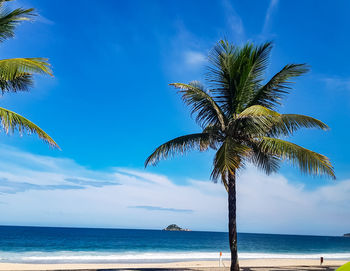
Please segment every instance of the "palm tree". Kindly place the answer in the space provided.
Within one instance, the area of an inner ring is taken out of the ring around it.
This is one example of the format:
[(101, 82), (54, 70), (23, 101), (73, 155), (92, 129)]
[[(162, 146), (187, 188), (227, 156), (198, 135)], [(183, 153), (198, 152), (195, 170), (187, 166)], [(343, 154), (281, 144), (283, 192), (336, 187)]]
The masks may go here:
[(206, 80), (208, 84), (208, 89), (196, 81), (188, 84), (177, 83), (170, 84), (179, 90), (183, 100), (190, 108), (203, 132), (180, 136), (161, 145), (146, 159), (145, 166), (155, 165), (161, 160), (177, 154), (183, 154), (191, 150), (205, 151), (211, 147), (215, 152), (211, 177), (214, 181), (220, 179), (228, 193), (228, 212), (229, 244), (231, 252), (231, 270), (239, 270), (237, 251), (236, 202), (236, 181), (237, 173), (246, 163), (250, 162), (268, 174), (277, 171), (281, 161), (288, 160), (294, 165), (298, 166), (303, 173), (318, 175), (325, 175), (335, 179), (334, 170), (328, 158), (320, 154), (304, 148), (280, 138), (290, 136), (300, 128), (319, 128), (326, 131), (329, 127), (322, 122), (309, 116), (293, 114), (281, 114), (275, 111), (276, 106), (281, 105), (281, 98), (290, 91), (291, 79), (307, 72), (309, 68), (304, 64), (289, 64), (285, 66), (266, 83), (263, 76), (268, 64), (272, 44), (267, 42), (258, 47), (250, 43), (238, 48), (226, 41), (220, 41), (213, 49), (209, 55), (209, 64)]
[[(0, 60), (0, 88), (2, 95), (9, 92), (26, 91), (33, 85), (33, 74), (45, 74), (52, 75), (49, 64), (47, 59), (43, 58), (14, 58)], [(16, 130), (21, 134), (24, 132), (31, 133), (35, 133), (52, 147), (59, 148), (55, 141), (39, 127), (27, 119), (20, 115), (4, 108), (0, 107), (0, 117), (3, 128), (6, 133), (13, 132)], [(4, 3), (12, 0), (0, 0), (0, 42), (4, 42), (6, 39), (14, 37), (14, 30), (19, 23), (30, 20), (35, 14), (33, 13), (34, 9), (25, 9), (19, 8), (11, 10), (5, 8)]]

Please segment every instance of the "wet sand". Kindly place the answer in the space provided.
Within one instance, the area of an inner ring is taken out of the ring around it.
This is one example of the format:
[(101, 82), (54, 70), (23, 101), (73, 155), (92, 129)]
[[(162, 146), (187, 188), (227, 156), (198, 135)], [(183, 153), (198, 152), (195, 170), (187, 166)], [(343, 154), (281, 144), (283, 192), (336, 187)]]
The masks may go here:
[[(192, 261), (188, 262), (155, 263), (120, 264), (122, 263), (112, 264), (109, 263), (103, 264), (36, 264), (0, 263), (0, 270), (62, 270), (119, 270), (157, 270), (161, 271), (180, 270), (213, 270), (211, 271), (219, 270), (223, 271), (229, 270), (229, 261), (223, 261), (226, 267), (219, 267), (218, 261)], [(348, 261), (342, 260), (325, 260), (323, 265), (320, 266), (319, 260), (297, 259), (251, 259), (247, 260), (240, 260), (240, 266), (242, 271), (265, 271), (269, 270), (278, 271), (305, 270), (334, 270)]]

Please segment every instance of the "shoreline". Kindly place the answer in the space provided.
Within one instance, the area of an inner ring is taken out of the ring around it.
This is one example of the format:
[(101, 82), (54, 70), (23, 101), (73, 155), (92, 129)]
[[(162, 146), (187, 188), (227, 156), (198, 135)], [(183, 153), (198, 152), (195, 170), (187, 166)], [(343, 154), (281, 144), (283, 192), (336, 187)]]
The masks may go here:
[[(156, 269), (160, 269), (165, 270), (191, 268), (195, 270), (205, 269), (214, 270), (226, 270), (225, 268), (219, 267), (219, 261), (188, 261), (160, 263), (95, 263), (97, 264), (91, 263), (63, 263), (39, 264), (17, 263), (0, 263), (0, 271), (11, 270), (15, 271), (20, 270), (86, 270), (129, 269), (147, 270)], [(323, 270), (322, 268), (330, 267), (335, 269), (349, 261), (343, 260), (325, 260), (321, 267), (319, 260), (307, 259), (241, 259), (239, 265), (247, 270), (251, 268), (258, 268), (258, 270), (270, 270), (271, 267), (274, 270), (279, 270), (279, 268), (287, 267), (294, 268), (289, 270), (314, 270)], [(224, 264), (227, 268), (231, 262), (224, 260)]]

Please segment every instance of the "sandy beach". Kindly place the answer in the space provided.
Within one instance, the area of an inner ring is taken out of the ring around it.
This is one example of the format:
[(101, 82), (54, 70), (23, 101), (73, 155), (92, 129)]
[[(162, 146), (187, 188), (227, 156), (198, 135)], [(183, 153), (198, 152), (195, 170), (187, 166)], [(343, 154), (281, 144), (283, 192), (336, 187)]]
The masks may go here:
[[(29, 264), (7, 263), (0, 263), (0, 270), (4, 271), (5, 270), (228, 270), (229, 261), (224, 262), (226, 268), (219, 266), (217, 261), (192, 261), (188, 262), (155, 263), (122, 264), (45, 264)], [(249, 260), (241, 260), (240, 262), (241, 270), (245, 271), (256, 270), (262, 271), (273, 270), (277, 271), (298, 270), (334, 270), (348, 261), (341, 260), (325, 260), (324, 264), (321, 267), (318, 260), (300, 259), (251, 259)]]

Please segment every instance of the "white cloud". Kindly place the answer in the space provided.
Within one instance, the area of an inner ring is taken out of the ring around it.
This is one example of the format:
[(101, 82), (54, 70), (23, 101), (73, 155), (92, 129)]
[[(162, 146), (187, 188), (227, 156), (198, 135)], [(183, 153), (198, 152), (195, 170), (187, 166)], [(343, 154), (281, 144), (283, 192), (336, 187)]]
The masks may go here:
[[(292, 184), (284, 177), (280, 175), (266, 176), (249, 171), (242, 177), (238, 186), (239, 194), (240, 213), (241, 227), (250, 231), (291, 233), (314, 234), (340, 234), (346, 232), (350, 226), (350, 199), (348, 196), (350, 192), (350, 180), (332, 182), (334, 181), (319, 180), (325, 185), (313, 190), (308, 190), (301, 184)], [(254, 226), (259, 224), (259, 229)]]
[(185, 62), (187, 65), (192, 66), (201, 66), (205, 63), (207, 62), (207, 58), (203, 53), (195, 51), (186, 51), (184, 54)]
[[(227, 204), (226, 193), (222, 185), (206, 181), (187, 179), (186, 185), (176, 184), (166, 176), (133, 169), (113, 168), (106, 170), (90, 170), (69, 159), (49, 157), (31, 154), (1, 145), (0, 160), (0, 197), (0, 224), (74, 226), (87, 226), (137, 228), (161, 228), (173, 223), (188, 228), (199, 230), (226, 230), (227, 222)], [(246, 232), (296, 233), (309, 234), (341, 234), (350, 230), (350, 180), (339, 181), (335, 182), (320, 180), (324, 185), (310, 191), (299, 183), (292, 183), (281, 175), (266, 176), (249, 167), (238, 179), (238, 221), (239, 231)]]
[[(188, 185), (182, 186), (175, 184), (165, 176), (142, 171), (120, 168), (112, 168), (108, 170), (93, 171), (79, 165), (72, 160), (35, 155), (3, 146), (0, 155), (0, 183), (0, 199), (3, 203), (0, 207), (1, 216), (0, 224), (62, 225), (73, 226), (87, 226), (141, 228), (161, 228), (172, 223), (177, 223), (185, 227), (190, 226), (199, 229), (214, 229), (220, 227), (220, 223), (211, 223), (212, 218), (220, 222), (220, 217), (225, 218), (225, 210), (219, 207), (225, 199), (225, 192), (220, 186), (210, 183), (214, 191), (221, 188), (221, 193), (208, 193), (208, 187), (201, 191), (201, 182), (191, 180)], [(225, 226), (221, 225), (223, 231)]]
[(175, 34), (168, 40), (162, 39), (162, 43), (166, 42), (162, 48), (166, 48), (162, 51), (164, 62), (164, 69), (170, 75), (170, 80), (180, 80), (177, 78), (184, 78), (181, 80), (190, 81), (195, 80), (192, 78), (199, 78), (202, 74), (202, 70), (207, 60), (207, 56), (203, 53), (208, 51), (208, 46), (207, 42), (198, 37), (188, 30), (182, 21), (177, 21), (174, 25)]

